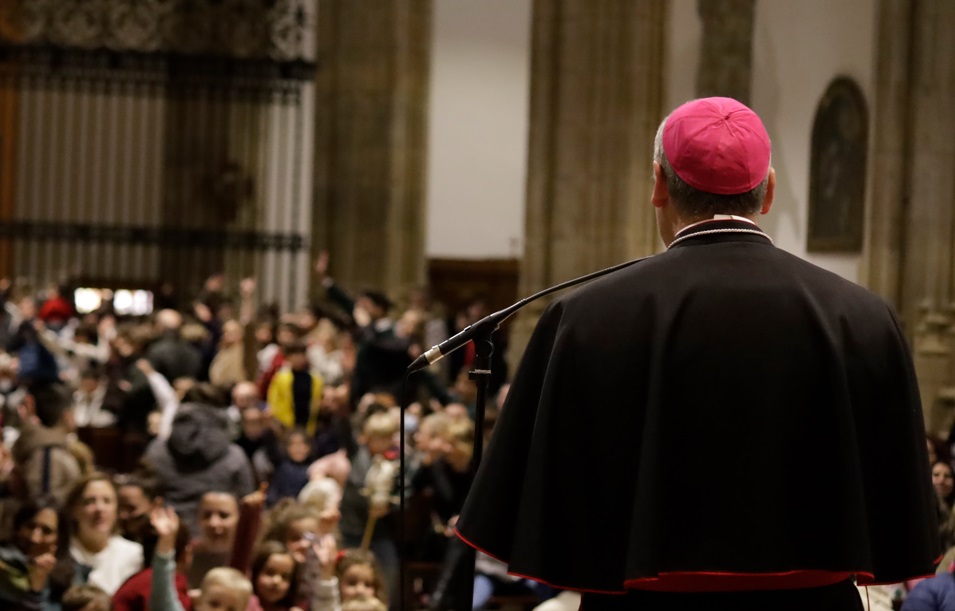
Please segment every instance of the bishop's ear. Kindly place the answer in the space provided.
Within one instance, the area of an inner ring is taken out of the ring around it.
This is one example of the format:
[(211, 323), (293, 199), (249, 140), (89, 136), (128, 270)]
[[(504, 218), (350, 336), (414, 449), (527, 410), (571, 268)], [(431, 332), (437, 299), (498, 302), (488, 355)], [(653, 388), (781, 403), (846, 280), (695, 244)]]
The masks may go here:
[(776, 181), (775, 170), (771, 167), (769, 171), (766, 193), (760, 210), (760, 214), (767, 214), (771, 209), (774, 199)]
[(651, 197), (651, 201), (654, 207), (659, 208), (664, 207), (669, 200), (669, 194), (665, 175), (659, 162), (653, 161), (653, 168), (654, 183)]

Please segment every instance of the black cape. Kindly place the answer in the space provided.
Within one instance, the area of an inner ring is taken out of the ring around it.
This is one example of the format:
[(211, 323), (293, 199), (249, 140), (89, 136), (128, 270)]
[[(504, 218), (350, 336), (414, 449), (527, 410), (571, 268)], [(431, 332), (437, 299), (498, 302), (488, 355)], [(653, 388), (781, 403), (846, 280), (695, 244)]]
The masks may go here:
[(509, 564), (509, 571), (562, 588), (611, 593), (644, 588), (666, 574), (763, 576), (812, 571), (857, 575), (859, 584), (893, 582), (932, 573), (939, 546), (918, 389), (907, 343), (893, 314), (881, 299), (860, 287), (774, 247), (766, 236), (735, 231), (755, 227), (738, 221), (708, 222), (690, 230), (694, 236), (647, 260), (593, 282), (553, 302), (543, 314), (527, 348), (457, 526), (459, 536), (473, 546)]

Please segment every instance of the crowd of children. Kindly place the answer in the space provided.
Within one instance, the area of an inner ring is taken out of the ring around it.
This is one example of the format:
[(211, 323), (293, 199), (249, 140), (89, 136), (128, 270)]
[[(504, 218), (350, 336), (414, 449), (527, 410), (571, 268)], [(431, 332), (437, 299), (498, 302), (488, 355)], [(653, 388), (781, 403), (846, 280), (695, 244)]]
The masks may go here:
[[(370, 290), (353, 298), (329, 277), (326, 256), (315, 266), (328, 301), (286, 314), (257, 302), (254, 279), (242, 280), (232, 298), (221, 275), (211, 276), (195, 299), (180, 303), (167, 293), (150, 317), (118, 317), (108, 303), (94, 312), (78, 314), (66, 288), (43, 292), (5, 282), (0, 285), (0, 398), (3, 430), (0, 464), (0, 608), (55, 609), (384, 611), (399, 608), (399, 564), (402, 559), (433, 563), (454, 562), (452, 526), (468, 491), (475, 393), (466, 374), (471, 356), (467, 350), (405, 382), (404, 369), (427, 347), (483, 315), (479, 303), (449, 319), (435, 311), (423, 290), (412, 295), (404, 312), (394, 320), (395, 305), (382, 293)], [(427, 588), (412, 599), (415, 606), (449, 607)], [(499, 370), (492, 391), (502, 387), (504, 372)], [(409, 511), (399, 516), (402, 489)], [(406, 440), (398, 439), (403, 418)], [(489, 405), (489, 422), (498, 407)]]

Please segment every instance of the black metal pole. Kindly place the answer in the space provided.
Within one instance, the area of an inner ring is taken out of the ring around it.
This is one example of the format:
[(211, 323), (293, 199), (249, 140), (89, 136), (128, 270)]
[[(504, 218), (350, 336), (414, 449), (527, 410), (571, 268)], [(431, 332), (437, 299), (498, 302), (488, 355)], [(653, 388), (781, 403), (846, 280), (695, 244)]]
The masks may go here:
[[(494, 349), (491, 335), (495, 329), (489, 328), (485, 337), (475, 337), (475, 359), (469, 376), (476, 384), (476, 408), (474, 422), (474, 431), (473, 450), (470, 465), (470, 475), (472, 483), (482, 459), (484, 440), (484, 423), (487, 397), (491, 375), (491, 359)], [(461, 582), (455, 585), (454, 590), (459, 593), (457, 600), (464, 607), (458, 611), (470, 611), (472, 606), (475, 572), (476, 550), (468, 545), (464, 545), (465, 550), (459, 561), (461, 565), (454, 575)]]

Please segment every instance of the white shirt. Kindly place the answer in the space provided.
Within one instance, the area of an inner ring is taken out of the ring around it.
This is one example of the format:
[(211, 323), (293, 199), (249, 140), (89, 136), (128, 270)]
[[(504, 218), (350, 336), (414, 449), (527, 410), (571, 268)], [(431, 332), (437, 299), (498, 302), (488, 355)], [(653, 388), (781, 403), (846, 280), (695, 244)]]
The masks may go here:
[(106, 547), (98, 553), (93, 553), (87, 550), (77, 538), (71, 538), (70, 552), (73, 559), (81, 564), (92, 567), (87, 583), (100, 588), (112, 597), (127, 578), (143, 569), (143, 549), (141, 545), (123, 538), (117, 535), (113, 535), (109, 539)]
[(93, 392), (88, 394), (78, 390), (74, 392), (73, 399), (75, 423), (79, 427), (108, 427), (116, 424), (116, 418), (114, 414), (102, 408), (106, 387), (101, 384)]

